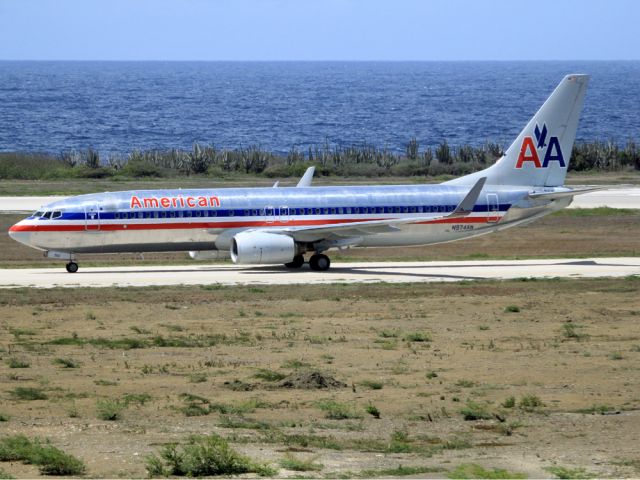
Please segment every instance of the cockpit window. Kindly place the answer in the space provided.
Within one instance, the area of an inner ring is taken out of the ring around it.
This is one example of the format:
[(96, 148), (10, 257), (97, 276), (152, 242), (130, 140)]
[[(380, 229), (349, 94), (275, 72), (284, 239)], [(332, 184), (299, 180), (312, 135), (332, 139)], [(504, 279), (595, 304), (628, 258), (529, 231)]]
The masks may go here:
[(45, 212), (42, 216), (42, 218), (50, 219), (51, 218), (51, 214), (52, 212), (50, 211)]
[(43, 212), (41, 211), (37, 211), (31, 216), (38, 218), (42, 216)]
[(54, 211), (52, 214), (51, 218), (53, 219), (60, 218), (62, 216), (62, 212), (60, 211)]

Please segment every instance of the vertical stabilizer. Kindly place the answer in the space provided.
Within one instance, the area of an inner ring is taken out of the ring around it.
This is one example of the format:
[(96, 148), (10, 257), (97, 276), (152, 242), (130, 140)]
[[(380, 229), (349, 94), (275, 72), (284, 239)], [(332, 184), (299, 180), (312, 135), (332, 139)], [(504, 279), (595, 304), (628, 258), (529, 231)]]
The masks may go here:
[(550, 186), (559, 186), (564, 183), (583, 103), (589, 76), (582, 74), (572, 74), (565, 77), (499, 160), (492, 166), (484, 170), (446, 183), (457, 185), (473, 185), (480, 177), (487, 177), (487, 185)]

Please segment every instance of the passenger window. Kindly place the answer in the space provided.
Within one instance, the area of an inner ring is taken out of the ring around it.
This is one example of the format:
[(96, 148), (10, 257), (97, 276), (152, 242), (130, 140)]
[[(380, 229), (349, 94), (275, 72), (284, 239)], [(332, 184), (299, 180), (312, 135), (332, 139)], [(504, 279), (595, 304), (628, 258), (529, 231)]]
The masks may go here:
[(410, 207), (410, 211), (411, 213), (415, 213), (416, 211), (416, 207), (412, 207), (414, 206)]

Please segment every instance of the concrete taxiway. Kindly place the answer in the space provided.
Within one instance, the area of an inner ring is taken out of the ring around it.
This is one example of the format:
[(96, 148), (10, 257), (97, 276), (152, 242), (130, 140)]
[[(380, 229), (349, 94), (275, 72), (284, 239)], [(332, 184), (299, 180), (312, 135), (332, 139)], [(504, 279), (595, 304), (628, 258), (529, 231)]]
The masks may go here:
[(31, 287), (43, 288), (60, 287), (84, 287), (184, 285), (209, 285), (213, 284), (236, 285), (310, 284), (387, 282), (392, 283), (453, 281), (495, 279), (568, 277), (573, 278), (602, 277), (615, 277), (640, 275), (640, 258), (625, 258), (556, 259), (508, 261), (498, 260), (474, 261), (335, 263), (328, 272), (313, 272), (306, 266), (299, 270), (292, 271), (280, 266), (242, 266), (222, 264), (210, 265), (171, 266), (109, 267), (82, 268), (75, 274), (67, 273), (62, 264), (55, 268), (19, 269), (0, 269), (0, 288)]

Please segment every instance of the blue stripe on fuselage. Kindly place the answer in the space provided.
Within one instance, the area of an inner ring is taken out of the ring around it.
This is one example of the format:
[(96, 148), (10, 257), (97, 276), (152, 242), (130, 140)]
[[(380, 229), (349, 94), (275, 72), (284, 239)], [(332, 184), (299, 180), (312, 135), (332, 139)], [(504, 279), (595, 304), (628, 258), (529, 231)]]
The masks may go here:
[[(100, 220), (106, 220), (157, 218), (212, 218), (221, 217), (225, 218), (234, 217), (270, 217), (284, 215), (294, 216), (341, 215), (356, 215), (369, 214), (374, 215), (449, 213), (455, 209), (457, 205), (437, 205), (373, 206), (358, 206), (304, 207), (289, 207), (287, 212), (278, 207), (246, 208), (226, 209), (222, 208), (210, 209), (173, 209), (169, 208), (147, 209), (124, 209), (116, 211), (100, 211)], [(51, 221), (62, 220), (85, 220), (85, 212), (63, 212), (60, 217), (53, 219), (42, 219)], [(489, 205), (475, 205), (472, 212), (490, 212)], [(510, 208), (511, 204), (499, 204), (497, 212), (503, 213)], [(272, 213), (267, 214), (266, 209), (273, 209)]]

